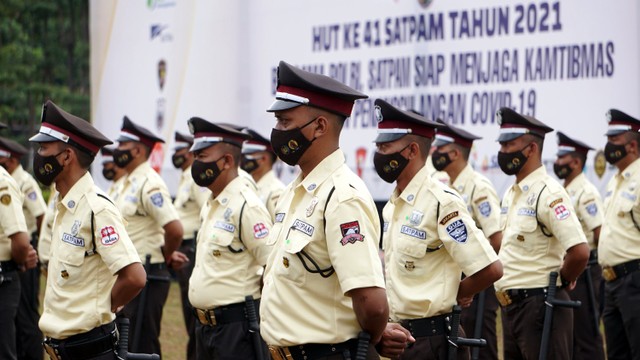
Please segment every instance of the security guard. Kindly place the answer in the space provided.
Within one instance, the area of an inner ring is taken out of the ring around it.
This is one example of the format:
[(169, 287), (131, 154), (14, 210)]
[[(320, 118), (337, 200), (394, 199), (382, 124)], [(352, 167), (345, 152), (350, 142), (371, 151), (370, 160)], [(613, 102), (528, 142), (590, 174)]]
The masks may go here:
[[(500, 225), (499, 199), (493, 186), (487, 178), (474, 170), (468, 162), (469, 157), (474, 140), (481, 138), (459, 128), (442, 123), (443, 127), (438, 128), (433, 146), (437, 148), (431, 155), (434, 168), (440, 171), (445, 171), (451, 180), (451, 185), (462, 197), (476, 225), (489, 241), (495, 252), (499, 252), (502, 236)], [(463, 309), (461, 323), (468, 335), (473, 334), (476, 328), (477, 306), (479, 302), (479, 296), (483, 297), (484, 304), (483, 315), (481, 323), (481, 337), (487, 341), (487, 346), (480, 349), (478, 353), (480, 359), (498, 359), (496, 328), (496, 318), (499, 305), (492, 285), (484, 291), (478, 294), (469, 308)]]
[(55, 180), (59, 195), (56, 205), (57, 213), (54, 223), (48, 272), (47, 286), (44, 297), (44, 309), (39, 325), (46, 338), (44, 342), (45, 349), (52, 359), (116, 359), (117, 333), (114, 321), (116, 312), (137, 294), (144, 285), (145, 274), (135, 249), (125, 230), (121, 214), (109, 198), (96, 187), (88, 170), (101, 146), (112, 142), (84, 120), (64, 111), (48, 100), (43, 107), (41, 129), (29, 140), (40, 144), (34, 159), (35, 177), (45, 185), (49, 185)]
[(188, 300), (189, 279), (191, 276), (195, 259), (195, 241), (197, 233), (201, 226), (200, 214), (201, 210), (211, 193), (207, 188), (198, 186), (193, 180), (191, 173), (192, 164), (194, 160), (193, 155), (189, 150), (193, 143), (193, 137), (175, 131), (175, 144), (172, 162), (174, 166), (182, 171), (175, 199), (173, 204), (177, 211), (184, 228), (183, 239), (179, 250), (189, 258), (189, 262), (176, 272), (180, 286), (183, 316), (189, 338), (187, 346), (187, 360), (194, 360), (196, 355), (195, 322), (194, 310)]
[[(500, 125), (498, 163), (504, 174), (516, 176), (516, 183), (507, 190), (502, 202), (502, 226), (503, 238), (499, 256), (504, 266), (504, 277), (495, 283), (497, 297), (502, 306), (505, 359), (535, 359), (539, 357), (545, 308), (544, 303), (551, 271), (558, 271), (560, 275), (556, 298), (568, 301), (567, 287), (572, 290), (577, 278), (585, 268), (589, 255), (589, 248), (569, 196), (562, 186), (548, 175), (541, 161), (542, 148), (545, 134), (554, 130), (535, 118), (519, 114), (510, 108), (500, 108), (496, 116)], [(549, 359), (571, 359), (573, 344), (573, 310), (565, 307), (555, 307), (553, 315), (553, 325), (549, 347)]]
[(102, 170), (102, 174), (105, 179), (112, 182), (110, 186), (107, 191), (107, 193), (114, 201), (120, 192), (123, 185), (126, 174), (125, 170), (116, 166), (113, 157), (113, 149), (108, 147), (104, 147), (101, 149), (102, 163), (103, 168)]
[(242, 149), (243, 157), (241, 164), (241, 168), (250, 174), (255, 181), (257, 188), (257, 192), (261, 199), (266, 205), (267, 209), (271, 215), (273, 220), (275, 216), (275, 206), (283, 191), (285, 186), (276, 175), (272, 168), (277, 158), (271, 146), (270, 141), (252, 129), (245, 130), (252, 138), (245, 142)]
[[(191, 150), (196, 157), (190, 170), (196, 185), (207, 187), (212, 193), (201, 213), (202, 229), (198, 234), (195, 268), (190, 280), (189, 299), (196, 310), (199, 322), (196, 327), (197, 359), (229, 358), (248, 359), (262, 359), (266, 349), (257, 332), (251, 335), (247, 308), (252, 307), (257, 313), (260, 295), (261, 277), (257, 271), (265, 265), (271, 250), (266, 241), (272, 225), (269, 213), (253, 189), (247, 185), (247, 179), (238, 175), (237, 169), (241, 156), (242, 143), (249, 138), (247, 134), (196, 117), (189, 119), (189, 127), (195, 137)], [(257, 302), (245, 302), (245, 297), (251, 295)], [(254, 323), (258, 324), (257, 314)]]
[[(23, 169), (20, 160), (22, 156), (28, 153), (28, 149), (11, 139), (0, 137), (0, 166), (4, 167), (16, 181), (24, 199), (22, 208), (29, 233), (32, 246), (38, 251), (38, 235), (46, 207), (41, 191), (35, 179)], [(18, 359), (42, 359), (41, 342), (42, 334), (38, 327), (39, 313), (40, 267), (35, 268), (19, 273), (21, 288), (20, 304), (16, 318)]]
[[(300, 165), (301, 173), (284, 191), (276, 207), (275, 221), (269, 241), (276, 243), (267, 264), (261, 307), (261, 331), (274, 359), (352, 359), (365, 354), (357, 354), (358, 334), (363, 330), (370, 334), (372, 345), (378, 342), (387, 323), (388, 309), (378, 249), (380, 223), (373, 201), (363, 181), (346, 166), (343, 152), (339, 148), (339, 136), (344, 121), (351, 113), (355, 100), (366, 96), (326, 76), (307, 72), (281, 61), (278, 68), (278, 83), (275, 101), (267, 111), (275, 113), (276, 125), (271, 134), (271, 142), (278, 157), (288, 165)], [(370, 349), (366, 359), (379, 359), (374, 349)]]
[[(374, 166), (379, 176), (386, 182), (396, 182), (396, 187), (383, 211), (383, 245), (391, 321), (400, 324), (411, 332), (417, 343), (405, 351), (400, 359), (448, 359), (447, 327), (454, 304), (469, 306), (475, 294), (489, 286), (502, 275), (502, 268), (497, 256), (467, 210), (467, 206), (459, 196), (429, 176), (425, 162), (438, 124), (413, 113), (397, 109), (383, 100), (377, 99), (375, 103), (375, 111), (378, 122), (377, 151), (374, 155)], [(458, 353), (458, 359), (469, 359), (469, 354), (467, 349)], [(463, 273), (467, 276), (464, 280), (460, 280)]]
[(607, 114), (609, 124), (606, 135), (608, 140), (604, 150), (606, 160), (617, 168), (618, 172), (608, 183), (604, 203), (605, 212), (598, 249), (598, 261), (602, 265), (605, 282), (605, 294), (603, 318), (608, 359), (640, 359), (640, 205), (640, 187), (638, 183), (640, 176), (640, 120), (618, 110), (612, 109)]
[[(126, 170), (127, 176), (120, 193), (115, 202), (127, 222), (126, 228), (141, 259), (145, 260), (147, 255), (150, 255), (150, 267), (145, 270), (150, 277), (143, 296), (139, 296), (124, 307), (123, 314), (131, 320), (131, 334), (130, 350), (134, 352), (162, 354), (159, 339), (163, 307), (167, 298), (170, 284), (168, 267), (180, 268), (188, 259), (185, 255), (176, 251), (183, 238), (183, 228), (164, 181), (147, 161), (156, 142), (165, 142), (146, 129), (134, 123), (125, 115), (118, 142), (118, 147), (113, 153), (115, 165)], [(139, 347), (135, 349), (136, 337), (139, 341)], [(137, 325), (138, 320), (143, 318), (142, 325)], [(145, 304), (140, 305), (141, 298), (145, 299)], [(135, 331), (139, 328), (140, 332)]]

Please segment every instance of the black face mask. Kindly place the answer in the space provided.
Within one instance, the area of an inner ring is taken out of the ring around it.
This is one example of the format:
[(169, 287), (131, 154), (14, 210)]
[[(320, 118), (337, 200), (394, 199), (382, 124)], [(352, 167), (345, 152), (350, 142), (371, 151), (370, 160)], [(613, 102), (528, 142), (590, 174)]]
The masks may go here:
[(374, 166), (380, 178), (389, 183), (395, 182), (409, 162), (409, 160), (402, 156), (401, 152), (405, 150), (410, 144), (406, 146), (406, 147), (399, 151), (391, 154), (384, 154), (377, 152), (374, 155)]
[(303, 154), (311, 145), (316, 138), (315, 137), (311, 140), (307, 139), (302, 132), (301, 130), (313, 122), (318, 118), (315, 118), (301, 127), (289, 130), (282, 130), (272, 129), (271, 136), (271, 143), (275, 153), (282, 161), (291, 166), (296, 165)]
[(203, 187), (207, 187), (211, 185), (218, 177), (222, 172), (218, 166), (217, 162), (224, 157), (220, 157), (219, 159), (211, 162), (203, 162), (195, 159), (192, 165), (191, 173), (195, 183), (199, 186)]
[(513, 175), (519, 172), (524, 165), (528, 159), (523, 152), (532, 143), (529, 143), (519, 151), (511, 152), (512, 153), (499, 152), (497, 158), (499, 166), (503, 172), (507, 175)]
[(614, 144), (608, 141), (604, 149), (604, 153), (606, 161), (613, 165), (619, 161), (627, 155), (626, 144), (618, 145)]
[(434, 151), (431, 156), (432, 163), (434, 167), (437, 171), (441, 171), (445, 169), (452, 161), (449, 156), (449, 152), (444, 152)]
[(123, 168), (127, 166), (133, 159), (133, 157), (130, 149), (128, 150), (123, 150), (115, 149), (113, 152), (113, 156), (114, 162), (118, 167)]
[(249, 173), (251, 173), (256, 170), (259, 166), (259, 165), (256, 159), (250, 159), (245, 156), (242, 160), (240, 165), (241, 169)]
[(116, 174), (114, 169), (112, 168), (107, 168), (103, 167), (102, 173), (104, 178), (110, 181), (114, 179)]
[(560, 165), (556, 163), (554, 163), (553, 168), (554, 172), (559, 179), (564, 179), (568, 177), (568, 176), (572, 171), (572, 170), (568, 164)]
[(186, 159), (187, 158), (183, 155), (174, 154), (172, 157), (172, 163), (175, 168), (181, 168), (181, 166), (185, 163)]
[(61, 173), (64, 167), (57, 161), (57, 156), (64, 152), (64, 150), (57, 154), (45, 157), (36, 152), (34, 157), (33, 162), (34, 175), (39, 182), (46, 186), (50, 186), (54, 181), (57, 176)]

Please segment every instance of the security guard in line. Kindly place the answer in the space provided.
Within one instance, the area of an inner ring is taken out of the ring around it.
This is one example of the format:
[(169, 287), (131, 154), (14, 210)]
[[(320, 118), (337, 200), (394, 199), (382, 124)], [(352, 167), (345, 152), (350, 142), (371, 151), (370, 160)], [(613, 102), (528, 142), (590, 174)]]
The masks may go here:
[(116, 207), (106, 195), (96, 187), (88, 170), (100, 148), (112, 142), (84, 120), (64, 111), (48, 100), (43, 107), (41, 129), (29, 140), (40, 144), (34, 159), (34, 172), (38, 180), (45, 185), (51, 185), (55, 179), (59, 195), (56, 204), (57, 214), (54, 222), (47, 282), (44, 298), (44, 309), (39, 325), (45, 336), (44, 346), (51, 359), (105, 359), (116, 360), (117, 333), (114, 321), (116, 312), (135, 296), (145, 284), (145, 273), (135, 249), (125, 230), (122, 217)]
[(577, 280), (575, 288), (569, 293), (571, 299), (581, 301), (582, 306), (574, 310), (574, 332), (573, 359), (578, 360), (582, 359), (597, 360), (604, 359), (603, 339), (600, 330), (600, 292), (602, 280), (602, 269), (597, 263), (597, 248), (601, 227), (603, 223), (603, 207), (600, 194), (596, 187), (588, 180), (583, 172), (586, 162), (588, 151), (593, 149), (584, 143), (569, 137), (563, 133), (558, 131), (558, 145), (557, 158), (554, 164), (554, 172), (558, 178), (564, 180), (564, 186), (571, 199), (589, 246), (590, 250), (589, 264)]
[[(20, 162), (21, 157), (30, 152), (24, 146), (10, 139), (0, 137), (0, 165), (6, 169), (16, 181), (24, 199), (22, 208), (30, 237), (32, 246), (38, 251), (38, 235), (46, 208), (38, 183), (29, 173), (24, 170)], [(27, 271), (19, 273), (21, 285), (21, 293), (20, 304), (16, 318), (18, 359), (42, 359), (42, 353), (41, 344), (42, 334), (38, 327), (39, 315), (40, 269), (36, 267)]]
[(241, 168), (251, 175), (255, 181), (257, 188), (257, 192), (267, 209), (271, 215), (273, 220), (275, 216), (275, 206), (283, 191), (285, 186), (276, 175), (272, 168), (277, 158), (271, 146), (270, 141), (252, 129), (245, 130), (252, 138), (245, 142), (242, 150), (243, 158), (241, 164)]
[(640, 188), (639, 184), (640, 178), (640, 120), (615, 109), (611, 109), (607, 115), (609, 123), (606, 135), (608, 140), (604, 150), (606, 160), (619, 170), (608, 183), (604, 203), (604, 217), (598, 249), (598, 261), (602, 265), (605, 282), (605, 307), (603, 313), (607, 353), (609, 360), (626, 359), (640, 359)]
[(175, 131), (175, 145), (172, 157), (172, 165), (182, 171), (175, 199), (173, 204), (177, 211), (184, 228), (183, 239), (179, 251), (189, 257), (189, 262), (176, 272), (179, 281), (181, 296), (183, 316), (189, 338), (187, 346), (187, 360), (192, 360), (196, 358), (195, 322), (194, 310), (188, 300), (189, 279), (191, 276), (195, 260), (195, 241), (197, 233), (201, 226), (200, 212), (211, 193), (207, 188), (198, 186), (193, 180), (191, 169), (194, 158), (189, 150), (193, 143), (193, 137)]
[(299, 165), (302, 173), (289, 184), (278, 201), (273, 229), (269, 241), (274, 243), (274, 248), (267, 264), (261, 306), (261, 334), (270, 348), (273, 359), (352, 359), (359, 358), (378, 359), (376, 352), (371, 348), (367, 355), (357, 353), (359, 332), (364, 331), (370, 334), (372, 344), (378, 343), (388, 320), (388, 309), (378, 248), (380, 223), (374, 203), (363, 181), (346, 166), (343, 152), (339, 148), (339, 136), (344, 121), (351, 113), (355, 100), (368, 97), (326, 76), (307, 72), (281, 61), (278, 68), (278, 80), (276, 100), (267, 111), (275, 113), (276, 125), (271, 134), (271, 143), (278, 157), (288, 165)]
[[(184, 254), (177, 252), (183, 238), (183, 228), (164, 181), (147, 161), (156, 142), (165, 142), (154, 135), (148, 130), (134, 123), (125, 115), (118, 142), (118, 147), (113, 153), (114, 163), (127, 171), (127, 176), (120, 193), (115, 202), (127, 222), (126, 228), (140, 257), (144, 262), (147, 255), (151, 256), (147, 274), (153, 276), (148, 282), (147, 287), (144, 291), (145, 304), (140, 305), (140, 295), (124, 307), (123, 314), (131, 320), (131, 333), (130, 352), (162, 354), (159, 339), (163, 307), (167, 298), (170, 284), (168, 267), (180, 268), (188, 259)], [(136, 332), (138, 319), (143, 319), (140, 333)], [(134, 348), (136, 337), (139, 341), (139, 348)], [(140, 313), (140, 308), (145, 311)]]
[[(262, 359), (267, 350), (258, 333), (251, 334), (247, 308), (258, 311), (262, 277), (257, 272), (265, 265), (271, 250), (266, 241), (272, 225), (270, 216), (262, 202), (244, 177), (239, 176), (237, 171), (240, 161), (243, 141), (249, 139), (249, 135), (221, 125), (217, 125), (195, 116), (189, 120), (189, 127), (195, 138), (191, 149), (195, 158), (191, 167), (191, 173), (196, 184), (208, 188), (212, 194), (201, 211), (202, 227), (198, 234), (195, 268), (190, 279), (189, 300), (195, 309), (199, 322), (196, 326), (197, 359)], [(252, 296), (256, 301), (244, 302), (247, 295)], [(258, 314), (253, 323), (258, 326)]]
[(101, 149), (102, 163), (103, 168), (102, 170), (102, 174), (105, 179), (112, 182), (110, 186), (107, 191), (107, 195), (115, 201), (119, 194), (124, 183), (126, 172), (125, 170), (116, 166), (113, 157), (113, 149), (108, 147), (104, 147)]
[[(569, 301), (567, 290), (573, 289), (576, 280), (586, 266), (589, 255), (589, 248), (569, 196), (562, 186), (548, 175), (541, 161), (542, 148), (545, 134), (554, 130), (535, 118), (519, 114), (506, 106), (497, 112), (497, 120), (500, 125), (498, 163), (504, 174), (516, 176), (516, 183), (507, 190), (502, 202), (502, 228), (503, 238), (499, 256), (504, 266), (504, 277), (495, 283), (496, 295), (502, 306), (503, 329), (504, 333), (505, 359), (535, 359), (539, 357), (545, 308), (544, 304), (551, 271), (559, 271), (559, 281), (556, 298)], [(553, 315), (553, 326), (549, 343), (549, 359), (571, 359), (573, 346), (573, 310), (565, 307), (555, 307)]]
[[(434, 168), (440, 171), (445, 171), (451, 180), (451, 186), (460, 194), (477, 226), (489, 241), (495, 252), (499, 252), (502, 236), (500, 225), (500, 204), (498, 196), (491, 182), (485, 177), (474, 170), (468, 162), (469, 157), (474, 140), (481, 138), (462, 129), (444, 124), (438, 129), (433, 145), (437, 148), (431, 155)], [(464, 308), (461, 317), (461, 324), (469, 336), (474, 333), (476, 326), (477, 309), (479, 296), (483, 297), (484, 305), (481, 332), (480, 337), (487, 341), (487, 346), (480, 349), (478, 354), (480, 359), (498, 359), (496, 328), (496, 319), (499, 306), (493, 286), (489, 286), (485, 291), (478, 294), (469, 308)]]
[[(22, 209), (24, 198), (16, 182), (4, 167), (0, 167), (0, 310), (0, 359), (18, 359), (17, 351), (16, 320), (21, 299), (21, 283), (18, 272), (35, 268), (37, 262), (37, 253), (31, 244), (25, 219)], [(0, 124), (0, 128), (6, 128), (5, 124)]]
[[(463, 200), (446, 186), (431, 178), (428, 173), (425, 163), (437, 127), (442, 126), (410, 112), (400, 110), (379, 98), (375, 103), (375, 111), (378, 122), (377, 151), (374, 155), (374, 166), (379, 176), (386, 182), (396, 182), (396, 187), (383, 211), (383, 245), (391, 321), (409, 329), (416, 343), (404, 351), (400, 359), (448, 359), (448, 326), (453, 306), (457, 303), (463, 306), (469, 306), (475, 294), (489, 286), (502, 276), (502, 267), (496, 254), (470, 215)], [(469, 353), (467, 349), (458, 352), (458, 359), (469, 359)], [(464, 280), (460, 280), (463, 273), (467, 276)]]

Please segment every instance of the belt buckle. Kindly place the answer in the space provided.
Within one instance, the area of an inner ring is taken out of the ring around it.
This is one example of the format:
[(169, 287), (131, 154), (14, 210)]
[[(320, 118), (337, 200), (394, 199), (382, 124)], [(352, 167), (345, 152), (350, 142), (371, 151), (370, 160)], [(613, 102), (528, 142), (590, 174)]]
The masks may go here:
[(498, 301), (503, 307), (506, 306), (510, 305), (512, 302), (512, 300), (508, 293), (505, 291), (496, 291), (496, 296)]
[(44, 343), (43, 341), (43, 346), (46, 352), (52, 360), (59, 360), (61, 359), (58, 354), (55, 348), (45, 341)]
[(196, 309), (196, 312), (198, 319), (202, 325), (208, 325), (215, 326), (217, 323), (213, 310), (210, 310)]
[(268, 347), (271, 354), (272, 359), (275, 360), (293, 360), (293, 358), (288, 348), (289, 347), (281, 347), (270, 345)]
[(615, 272), (612, 267), (606, 266), (602, 268), (602, 274), (604, 279), (609, 282), (614, 280), (618, 277), (617, 276)]

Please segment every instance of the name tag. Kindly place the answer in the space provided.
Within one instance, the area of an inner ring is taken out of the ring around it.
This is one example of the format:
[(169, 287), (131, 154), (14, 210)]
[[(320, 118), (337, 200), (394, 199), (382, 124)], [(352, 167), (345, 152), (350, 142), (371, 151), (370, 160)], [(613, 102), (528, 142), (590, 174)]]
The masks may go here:
[(304, 233), (309, 236), (313, 236), (312, 235), (314, 231), (314, 226), (311, 225), (305, 222), (298, 219), (296, 219), (292, 226), (294, 228)]
[(415, 229), (405, 225), (404, 224), (401, 228), (400, 232), (406, 235), (417, 238), (423, 240), (427, 239), (426, 238), (426, 232), (422, 230)]
[(522, 208), (518, 210), (517, 215), (527, 216), (534, 217), (536, 216), (536, 212), (535, 209), (527, 208)]
[(387, 232), (389, 226), (389, 222), (384, 222), (383, 225), (383, 232)]
[(275, 222), (278, 223), (282, 223), (284, 219), (285, 215), (285, 213), (277, 213), (275, 216)]
[(67, 243), (73, 245), (73, 246), (84, 247), (85, 243), (83, 238), (76, 237), (72, 235), (67, 233), (63, 233), (62, 240), (62, 241)]
[(235, 230), (235, 225), (228, 223), (227, 223), (220, 221), (216, 221), (214, 225), (215, 228), (217, 228), (233, 233)]

